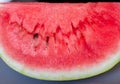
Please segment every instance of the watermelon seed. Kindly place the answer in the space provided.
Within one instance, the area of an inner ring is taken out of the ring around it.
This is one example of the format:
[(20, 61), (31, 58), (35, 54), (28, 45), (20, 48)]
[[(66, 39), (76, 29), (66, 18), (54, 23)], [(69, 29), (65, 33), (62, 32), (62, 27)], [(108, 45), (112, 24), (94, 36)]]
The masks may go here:
[(38, 33), (36, 33), (33, 35), (33, 39), (37, 39), (39, 37)]
[(49, 36), (47, 36), (46, 39), (46, 44), (48, 45), (49, 40)]

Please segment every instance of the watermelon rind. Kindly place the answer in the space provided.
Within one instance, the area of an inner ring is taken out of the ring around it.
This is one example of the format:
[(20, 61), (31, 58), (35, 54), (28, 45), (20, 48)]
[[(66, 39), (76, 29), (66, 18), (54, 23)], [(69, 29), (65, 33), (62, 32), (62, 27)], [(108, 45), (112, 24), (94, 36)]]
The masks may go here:
[(83, 79), (98, 75), (99, 74), (103, 73), (111, 69), (112, 68), (119, 62), (120, 58), (120, 54), (119, 50), (115, 55), (114, 53), (111, 57), (110, 55), (110, 58), (104, 61), (99, 65), (94, 66), (90, 68), (89, 68), (86, 70), (81, 71), (80, 69), (73, 69), (70, 71), (63, 71), (65, 70), (60, 71), (52, 72), (48, 70), (42, 70), (37, 71), (27, 68), (23, 65), (16, 61), (10, 58), (10, 56), (7, 56), (9, 55), (5, 52), (3, 47), (1, 45), (0, 50), (0, 56), (5, 63), (10, 67), (16, 71), (26, 76), (31, 77), (37, 79), (45, 80), (58, 81), (63, 81), (74, 80)]

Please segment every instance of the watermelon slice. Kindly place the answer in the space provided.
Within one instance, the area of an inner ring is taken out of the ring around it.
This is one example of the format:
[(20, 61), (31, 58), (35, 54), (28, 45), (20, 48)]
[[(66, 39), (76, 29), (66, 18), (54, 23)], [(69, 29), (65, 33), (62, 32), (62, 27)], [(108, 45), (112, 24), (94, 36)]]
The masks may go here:
[(0, 48), (1, 58), (11, 67), (15, 70), (27, 76), (34, 78), (46, 80), (70, 80), (81, 79), (91, 77), (99, 74), (109, 70), (116, 64), (119, 62), (120, 58), (120, 3), (73, 3), (75, 4), (69, 3), (6, 3), (4, 4), (0, 4)]

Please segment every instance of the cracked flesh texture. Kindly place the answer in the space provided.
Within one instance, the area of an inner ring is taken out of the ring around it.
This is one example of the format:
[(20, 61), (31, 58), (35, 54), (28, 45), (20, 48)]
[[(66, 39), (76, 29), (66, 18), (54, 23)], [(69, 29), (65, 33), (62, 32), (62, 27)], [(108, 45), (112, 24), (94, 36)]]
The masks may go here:
[(68, 70), (75, 68), (82, 68), (80, 69), (91, 67), (95, 64), (99, 64), (105, 60), (107, 60), (112, 53), (113, 55), (117, 51), (120, 38), (119, 21), (120, 16), (118, 11), (117, 4), (110, 4), (112, 3), (106, 4), (107, 3), (102, 4), (98, 3), (76, 4), (71, 5), (57, 4), (52, 5), (43, 3), (43, 4), (36, 5), (32, 5), (24, 4), (25, 5), (5, 4), (0, 10), (0, 30), (3, 32), (0, 32), (0, 36), (2, 45), (4, 46), (5, 50), (9, 56), (20, 63), (27, 67), (37, 69), (44, 69), (63, 70), (67, 69)]

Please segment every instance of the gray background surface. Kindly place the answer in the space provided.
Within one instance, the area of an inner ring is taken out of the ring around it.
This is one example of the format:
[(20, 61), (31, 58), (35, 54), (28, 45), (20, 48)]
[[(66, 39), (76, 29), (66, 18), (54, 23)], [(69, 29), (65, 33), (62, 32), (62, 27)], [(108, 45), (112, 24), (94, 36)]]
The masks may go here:
[[(8, 67), (0, 58), (0, 84), (120, 84), (120, 63), (117, 65), (111, 70), (105, 73), (91, 78), (80, 80), (73, 81), (59, 82), (47, 81), (39, 80), (27, 77), (21, 74), (20, 74), (17, 72)], [(25, 0), (28, 1), (36, 1), (34, 0)], [(24, 0), (18, 0), (21, 1), (26, 1)], [(15, 1), (19, 1), (17, 0), (12, 0)]]

